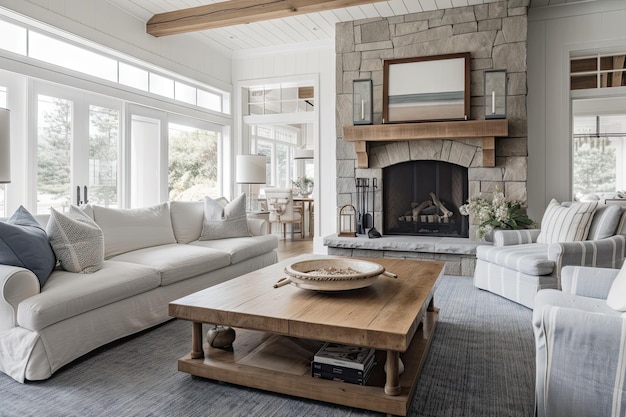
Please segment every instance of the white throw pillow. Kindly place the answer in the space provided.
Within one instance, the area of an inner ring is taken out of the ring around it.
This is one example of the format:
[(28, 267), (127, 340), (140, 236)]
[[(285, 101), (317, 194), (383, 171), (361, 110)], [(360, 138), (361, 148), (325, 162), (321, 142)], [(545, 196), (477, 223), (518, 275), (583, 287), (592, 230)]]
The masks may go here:
[(613, 283), (608, 294), (607, 301), (607, 305), (613, 309), (619, 311), (626, 311), (626, 263), (624, 263)]
[(541, 232), (537, 238), (537, 242), (547, 244), (564, 242), (581, 241), (586, 239), (589, 232), (592, 218), (598, 203), (597, 202), (579, 203), (572, 203), (568, 208), (561, 205), (554, 199), (552, 199), (545, 211), (541, 224)]
[(102, 267), (104, 260), (104, 240), (103, 233), (99, 226), (82, 210), (74, 206), (70, 206), (69, 212), (64, 214), (52, 208), (46, 231), (51, 245), (61, 267), (67, 271), (77, 273), (94, 273)]
[(105, 260), (116, 255), (143, 248), (160, 245), (177, 243), (173, 233), (168, 203), (162, 203), (151, 207), (131, 209), (115, 209), (98, 206), (93, 206), (94, 218), (104, 233), (105, 247)]
[(241, 194), (232, 201), (224, 206), (209, 197), (205, 197), (204, 204), (204, 221), (201, 235), (199, 240), (211, 240), (238, 237), (250, 236), (247, 223), (246, 204), (246, 199), (245, 194)]
[(186, 244), (198, 240), (200, 237), (204, 220), (204, 205), (203, 201), (170, 201), (170, 211), (174, 235), (178, 243)]

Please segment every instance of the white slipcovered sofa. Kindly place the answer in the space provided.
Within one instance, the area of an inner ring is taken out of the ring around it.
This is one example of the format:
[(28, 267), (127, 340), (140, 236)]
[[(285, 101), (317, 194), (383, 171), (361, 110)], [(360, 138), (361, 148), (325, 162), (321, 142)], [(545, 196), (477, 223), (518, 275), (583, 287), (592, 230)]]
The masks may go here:
[(537, 417), (571, 417), (624, 416), (626, 412), (626, 368), (625, 363), (626, 341), (626, 268), (614, 269), (566, 266), (561, 273), (562, 290), (542, 290), (537, 293), (532, 321), (536, 345), (536, 383), (535, 392)]
[[(168, 302), (183, 296), (277, 262), (277, 236), (266, 235), (267, 223), (259, 219), (243, 219), (244, 231), (241, 237), (232, 237), (233, 227), (227, 222), (206, 222), (207, 202), (187, 202), (174, 201), (147, 208), (119, 210), (87, 205), (84, 211), (96, 223), (104, 238), (104, 261), (90, 273), (69, 272), (57, 265), (42, 286), (31, 270), (14, 266), (0, 265), (0, 370), (20, 382), (46, 379), (64, 365), (104, 344), (148, 328), (168, 320)], [(48, 217), (55, 217), (54, 211), (52, 216), (36, 217), (45, 226)], [(213, 210), (219, 215), (224, 214), (213, 206)], [(211, 232), (217, 230), (214, 236), (204, 235)]]
[(492, 292), (533, 309), (536, 293), (542, 289), (561, 289), (560, 270), (567, 265), (613, 268), (621, 268), (626, 254), (626, 210), (616, 205), (607, 205), (594, 203), (577, 203), (565, 202), (560, 204), (553, 200), (544, 213), (540, 229), (518, 230), (498, 230), (493, 232), (493, 245), (479, 245), (476, 251), (477, 262), (474, 274), (474, 285), (478, 288)]

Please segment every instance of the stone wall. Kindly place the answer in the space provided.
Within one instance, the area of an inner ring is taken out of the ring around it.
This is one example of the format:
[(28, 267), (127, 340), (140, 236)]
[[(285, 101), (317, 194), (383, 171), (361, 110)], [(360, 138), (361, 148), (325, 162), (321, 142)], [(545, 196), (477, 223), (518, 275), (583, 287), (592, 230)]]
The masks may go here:
[[(450, 141), (426, 141), (422, 144), (413, 141), (381, 145), (382, 150), (370, 143), (370, 169), (358, 169), (353, 144), (342, 141), (342, 126), (352, 125), (352, 84), (355, 79), (372, 79), (374, 88), (374, 124), (382, 124), (383, 60), (466, 52), (471, 52), (471, 105), (470, 120), (484, 119), (484, 69), (507, 69), (507, 118), (509, 122), (509, 137), (496, 139), (496, 166), (492, 168), (482, 167), (480, 140), (465, 139), (459, 142), (472, 147), (474, 158), (461, 164), (469, 168), (469, 196), (486, 195), (497, 188), (503, 189), (507, 198), (527, 202), (527, 111), (526, 107), (527, 81), (527, 9), (529, 0), (511, 0), (492, 3), (398, 16), (338, 23), (336, 27), (337, 79), (337, 208), (347, 204), (355, 204), (355, 177), (378, 178), (378, 185), (382, 184), (382, 167), (386, 165), (380, 161), (387, 149), (406, 148), (416, 151), (403, 153), (403, 160), (427, 159), (450, 160)], [(375, 200), (375, 224), (382, 225), (382, 190), (378, 188)], [(441, 147), (442, 152), (422, 152), (424, 146), (437, 149)], [(473, 226), (469, 231), (473, 237)]]

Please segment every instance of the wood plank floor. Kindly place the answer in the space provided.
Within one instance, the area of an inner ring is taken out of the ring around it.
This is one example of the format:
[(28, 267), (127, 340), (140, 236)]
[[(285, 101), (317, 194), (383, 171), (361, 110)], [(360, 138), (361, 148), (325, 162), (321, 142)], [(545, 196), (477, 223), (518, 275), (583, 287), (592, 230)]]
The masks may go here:
[(299, 255), (313, 253), (313, 239), (280, 239), (278, 243), (278, 247), (277, 249), (279, 261), (282, 260)]

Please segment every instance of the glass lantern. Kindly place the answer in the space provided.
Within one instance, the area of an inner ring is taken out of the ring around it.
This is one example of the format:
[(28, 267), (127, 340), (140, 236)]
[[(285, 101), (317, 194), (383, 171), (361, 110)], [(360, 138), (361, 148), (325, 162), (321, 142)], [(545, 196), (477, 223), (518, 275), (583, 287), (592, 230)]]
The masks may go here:
[(501, 119), (506, 118), (506, 101), (507, 89), (506, 70), (485, 70), (484, 88), (485, 98), (485, 119)]

